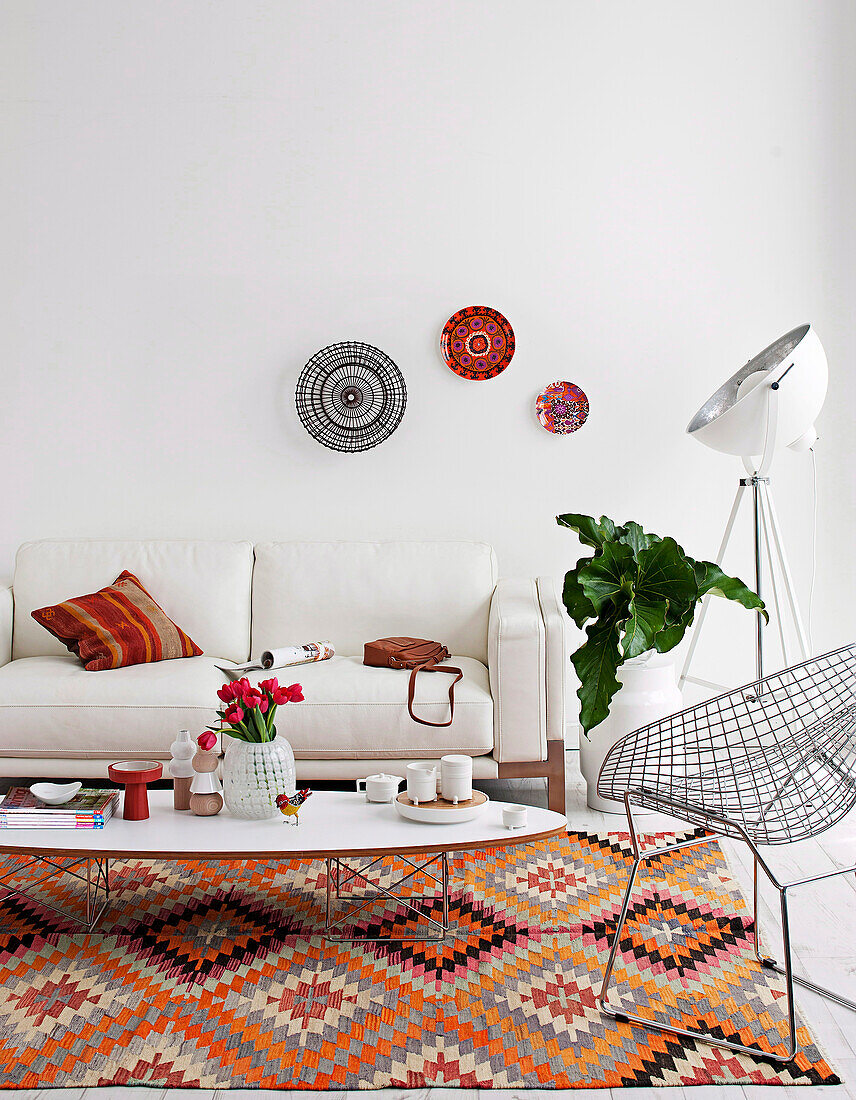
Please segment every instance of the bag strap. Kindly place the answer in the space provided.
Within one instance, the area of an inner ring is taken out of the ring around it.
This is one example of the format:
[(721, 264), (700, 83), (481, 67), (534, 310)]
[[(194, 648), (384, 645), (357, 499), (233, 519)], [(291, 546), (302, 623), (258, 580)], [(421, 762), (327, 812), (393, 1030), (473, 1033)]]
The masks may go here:
[[(408, 694), (408, 711), (412, 720), (423, 725), (434, 727), (445, 727), (451, 725), (454, 717), (454, 687), (463, 677), (462, 669), (452, 666), (440, 666), (433, 660), (424, 664), (413, 668), (409, 679)], [(432, 722), (418, 717), (413, 710), (413, 705), (417, 673), (422, 671), (446, 673), (456, 676), (449, 688), (450, 718), (445, 722)]]

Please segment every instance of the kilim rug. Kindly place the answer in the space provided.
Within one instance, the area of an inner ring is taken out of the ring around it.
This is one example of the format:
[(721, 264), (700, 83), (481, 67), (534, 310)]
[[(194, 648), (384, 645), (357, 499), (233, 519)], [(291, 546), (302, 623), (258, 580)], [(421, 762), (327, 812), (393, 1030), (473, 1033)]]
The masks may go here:
[[(217, 1088), (351, 1089), (384, 1087), (551, 1088), (718, 1084), (838, 1084), (804, 1025), (799, 1032), (805, 1051), (788, 1067), (602, 1018), (594, 999), (631, 862), (627, 835), (574, 833), (552, 842), (455, 856), (451, 935), (445, 944), (334, 944), (322, 938), (325, 863), (183, 863), (114, 861), (114, 903), (97, 935), (71, 934), (61, 918), (17, 896), (0, 903), (0, 1076), (5, 1087), (132, 1085)], [(672, 853), (642, 881), (618, 965), (616, 995), (652, 1015), (663, 1002), (685, 1027), (709, 1026), (719, 1035), (776, 1043), (785, 1036), (782, 993), (752, 958), (749, 915), (717, 845)], [(402, 931), (407, 918), (388, 902), (359, 916), (364, 932)], [(39, 887), (45, 901), (65, 907), (75, 902), (66, 880)]]

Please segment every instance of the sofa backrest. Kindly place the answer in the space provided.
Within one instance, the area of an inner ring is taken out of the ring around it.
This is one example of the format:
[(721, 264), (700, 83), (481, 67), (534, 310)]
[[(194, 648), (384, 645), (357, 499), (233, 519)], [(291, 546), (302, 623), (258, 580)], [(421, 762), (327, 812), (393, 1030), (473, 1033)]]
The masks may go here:
[(387, 636), (423, 637), (445, 643), (452, 653), (486, 662), (489, 604), (497, 579), (496, 558), (489, 545), (466, 542), (281, 542), (256, 545), (254, 570), (252, 652), (256, 657), (266, 648), (315, 640), (330, 640), (340, 655), (362, 655), (364, 642)]
[(207, 655), (238, 661), (247, 660), (249, 653), (253, 550), (251, 542), (180, 541), (44, 540), (23, 544), (17, 553), (14, 580), (13, 659), (68, 653), (64, 646), (30, 616), (33, 610), (109, 586), (125, 568), (135, 574), (167, 613)]

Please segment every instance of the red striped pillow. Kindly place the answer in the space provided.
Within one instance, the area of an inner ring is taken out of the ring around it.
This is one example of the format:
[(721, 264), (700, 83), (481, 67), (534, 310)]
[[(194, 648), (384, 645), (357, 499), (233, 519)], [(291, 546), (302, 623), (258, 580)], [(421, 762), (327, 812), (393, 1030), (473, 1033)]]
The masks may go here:
[(165, 613), (136, 577), (128, 571), (123, 571), (113, 584), (97, 592), (33, 611), (31, 616), (80, 658), (87, 670), (94, 671), (177, 658), (202, 655), (202, 651)]

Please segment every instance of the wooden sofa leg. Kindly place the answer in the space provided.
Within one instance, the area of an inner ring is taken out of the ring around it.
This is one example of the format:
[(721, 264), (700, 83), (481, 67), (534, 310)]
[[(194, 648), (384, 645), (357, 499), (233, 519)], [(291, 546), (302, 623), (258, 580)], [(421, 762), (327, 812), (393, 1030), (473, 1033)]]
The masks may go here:
[(548, 797), (548, 808), (553, 811), (564, 814), (566, 793), (565, 786), (565, 750), (564, 741), (548, 741), (547, 777)]
[(547, 761), (529, 761), (498, 763), (498, 779), (515, 778), (546, 777), (548, 790), (548, 809), (565, 814), (565, 747), (563, 741), (553, 740), (547, 742)]

